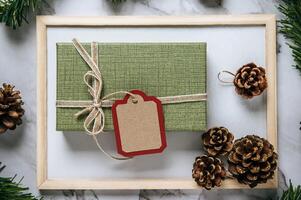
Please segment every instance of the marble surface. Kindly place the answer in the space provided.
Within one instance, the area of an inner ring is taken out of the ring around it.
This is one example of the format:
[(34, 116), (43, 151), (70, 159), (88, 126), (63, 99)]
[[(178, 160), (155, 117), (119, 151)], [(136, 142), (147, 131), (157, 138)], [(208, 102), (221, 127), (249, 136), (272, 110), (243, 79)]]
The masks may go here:
[[(278, 35), (278, 117), (279, 123), (278, 127), (280, 180), (279, 190), (214, 190), (209, 192), (201, 190), (168, 190), (114, 191), (50, 191), (41, 193), (47, 200), (68, 199), (139, 199), (143, 200), (156, 199), (199, 199), (203, 200), (220, 199), (231, 200), (258, 199), (276, 199), (277, 193), (286, 187), (289, 179), (295, 184), (301, 184), (301, 175), (298, 171), (301, 163), (301, 142), (300, 125), (301, 111), (298, 103), (301, 101), (301, 93), (299, 89), (301, 82), (300, 74), (292, 67), (293, 61), (290, 51), (282, 35)], [(0, 160), (8, 166), (1, 175), (10, 176), (15, 174), (24, 175), (23, 183), (27, 185), (33, 193), (40, 195), (36, 187), (36, 70), (36, 41), (35, 24), (34, 19), (31, 24), (25, 25), (16, 31), (11, 30), (5, 26), (0, 26), (0, 70), (0, 81), (13, 83), (22, 91), (23, 97), (26, 101), (25, 107), (26, 113), (22, 127), (13, 133), (0, 135)], [(95, 16), (104, 15), (188, 15), (211, 14), (235, 14), (258, 13), (275, 13), (280, 20), (281, 16), (276, 10), (277, 1), (269, 0), (250, 0), (246, 1), (238, 0), (224, 0), (221, 5), (214, 0), (130, 0), (114, 9), (111, 4), (104, 0), (88, 0), (84, 2), (80, 0), (51, 1), (41, 13), (45, 14), (78, 16), (89, 15)]]

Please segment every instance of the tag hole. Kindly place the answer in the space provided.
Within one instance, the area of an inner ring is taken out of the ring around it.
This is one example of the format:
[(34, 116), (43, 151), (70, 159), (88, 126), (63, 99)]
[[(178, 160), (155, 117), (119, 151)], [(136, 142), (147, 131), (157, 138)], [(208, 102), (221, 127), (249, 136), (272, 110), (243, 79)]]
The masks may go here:
[(138, 99), (134, 98), (132, 99), (132, 103), (137, 104), (138, 103)]

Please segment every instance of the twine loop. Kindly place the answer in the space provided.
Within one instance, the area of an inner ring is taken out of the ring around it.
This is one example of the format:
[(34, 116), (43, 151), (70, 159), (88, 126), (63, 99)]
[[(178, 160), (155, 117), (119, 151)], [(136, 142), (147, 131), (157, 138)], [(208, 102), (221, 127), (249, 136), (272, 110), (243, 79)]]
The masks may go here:
[(218, 75), (218, 80), (223, 83), (230, 84), (234, 83), (233, 82), (233, 80), (231, 81), (224, 80), (221, 76), (223, 74), (227, 74), (232, 76), (235, 77), (235, 73), (234, 75), (232, 72), (225, 70), (223, 70), (219, 72)]
[(104, 132), (105, 118), (104, 112), (102, 107), (103, 101), (107, 100), (113, 100), (112, 96), (122, 93), (123, 94), (128, 94), (135, 98), (135, 97), (132, 93), (124, 91), (115, 92), (107, 95), (103, 97), (101, 97), (103, 83), (101, 73), (98, 67), (98, 46), (94, 41), (91, 45), (91, 51), (92, 57), (88, 54), (81, 44), (75, 39), (72, 39), (73, 43), (75, 47), (78, 52), (88, 65), (91, 70), (87, 72), (84, 76), (84, 82), (87, 86), (90, 94), (93, 100), (90, 105), (88, 105), (74, 115), (77, 117), (88, 114), (84, 121), (84, 125), (85, 133), (92, 136), (100, 150), (104, 152), (108, 156), (114, 159), (121, 160), (128, 159), (130, 158), (126, 158), (116, 157), (111, 155), (104, 151), (96, 136), (99, 134)]
[(101, 98), (103, 83), (101, 73), (98, 67), (98, 47), (96, 43), (92, 41), (91, 47), (91, 51), (92, 57), (88, 54), (81, 44), (76, 39), (72, 39), (73, 43), (75, 47), (78, 52), (88, 65), (91, 70), (85, 73), (84, 78), (84, 82), (87, 86), (90, 94), (93, 100), (90, 105), (86, 106), (82, 110), (75, 114), (76, 117), (79, 117), (88, 113), (88, 114), (84, 121), (84, 128), (87, 134), (95, 136), (103, 132), (104, 129), (105, 119), (104, 113), (102, 108), (102, 104), (104, 100), (113, 100), (113, 98), (108, 98), (120, 93), (124, 94), (128, 94), (135, 98), (134, 94), (124, 91), (115, 92), (107, 95)]

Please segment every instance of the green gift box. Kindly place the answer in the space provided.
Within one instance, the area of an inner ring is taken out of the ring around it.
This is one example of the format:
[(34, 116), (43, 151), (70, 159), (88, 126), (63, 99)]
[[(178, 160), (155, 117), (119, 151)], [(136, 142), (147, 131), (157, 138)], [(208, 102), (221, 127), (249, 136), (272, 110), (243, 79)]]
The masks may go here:
[[(141, 90), (150, 96), (162, 97), (183, 95), (200, 94), (206, 94), (206, 43), (98, 43), (98, 65), (102, 75), (103, 85), (102, 96), (119, 91), (130, 91), (134, 89)], [(76, 50), (72, 43), (57, 43), (57, 100), (70, 100), (74, 101), (93, 100), (83, 80), (84, 74), (91, 69)], [(207, 118), (207, 101), (198, 101), (163, 105), (165, 129), (168, 131), (201, 131), (206, 130)], [(60, 107), (56, 109), (56, 124), (57, 130), (64, 131), (84, 131), (83, 122), (85, 117), (77, 118), (73, 115), (83, 109), (81, 108), (62, 108)], [(105, 130), (113, 130), (112, 116), (110, 108), (103, 108), (105, 116)], [(87, 43), (82, 45), (90, 55), (91, 50), (91, 45)]]

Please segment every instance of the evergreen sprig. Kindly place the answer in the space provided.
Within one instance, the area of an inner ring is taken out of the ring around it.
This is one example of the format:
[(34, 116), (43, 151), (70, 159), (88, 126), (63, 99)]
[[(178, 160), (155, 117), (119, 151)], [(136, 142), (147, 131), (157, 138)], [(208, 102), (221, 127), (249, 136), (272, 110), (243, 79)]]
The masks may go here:
[(293, 187), (292, 182), (291, 184), (291, 180), (290, 179), (290, 184), (288, 190), (284, 191), (281, 197), (281, 200), (300, 200), (301, 198), (301, 187), (299, 184), (297, 187)]
[[(19, 182), (15, 181), (16, 176), (12, 177), (0, 177), (0, 200), (39, 200), (30, 193), (29, 194), (28, 189), (27, 187), (23, 187), (21, 184), (22, 178)], [(4, 167), (0, 161), (0, 173), (5, 167), (5, 165)]]
[(5, 24), (15, 29), (21, 26), (23, 22), (24, 21), (28, 23), (28, 19), (30, 12), (34, 13), (39, 7), (42, 1), (43, 0), (0, 0), (0, 22)]
[(114, 5), (115, 3), (115, 5), (126, 1), (127, 0), (108, 0), (111, 1)]
[(278, 8), (280, 12), (284, 15), (284, 17), (280, 22), (280, 32), (283, 33), (286, 38), (290, 40), (289, 47), (291, 48), (295, 63), (295, 67), (301, 72), (301, 1), (299, 0), (281, 0), (281, 1)]

